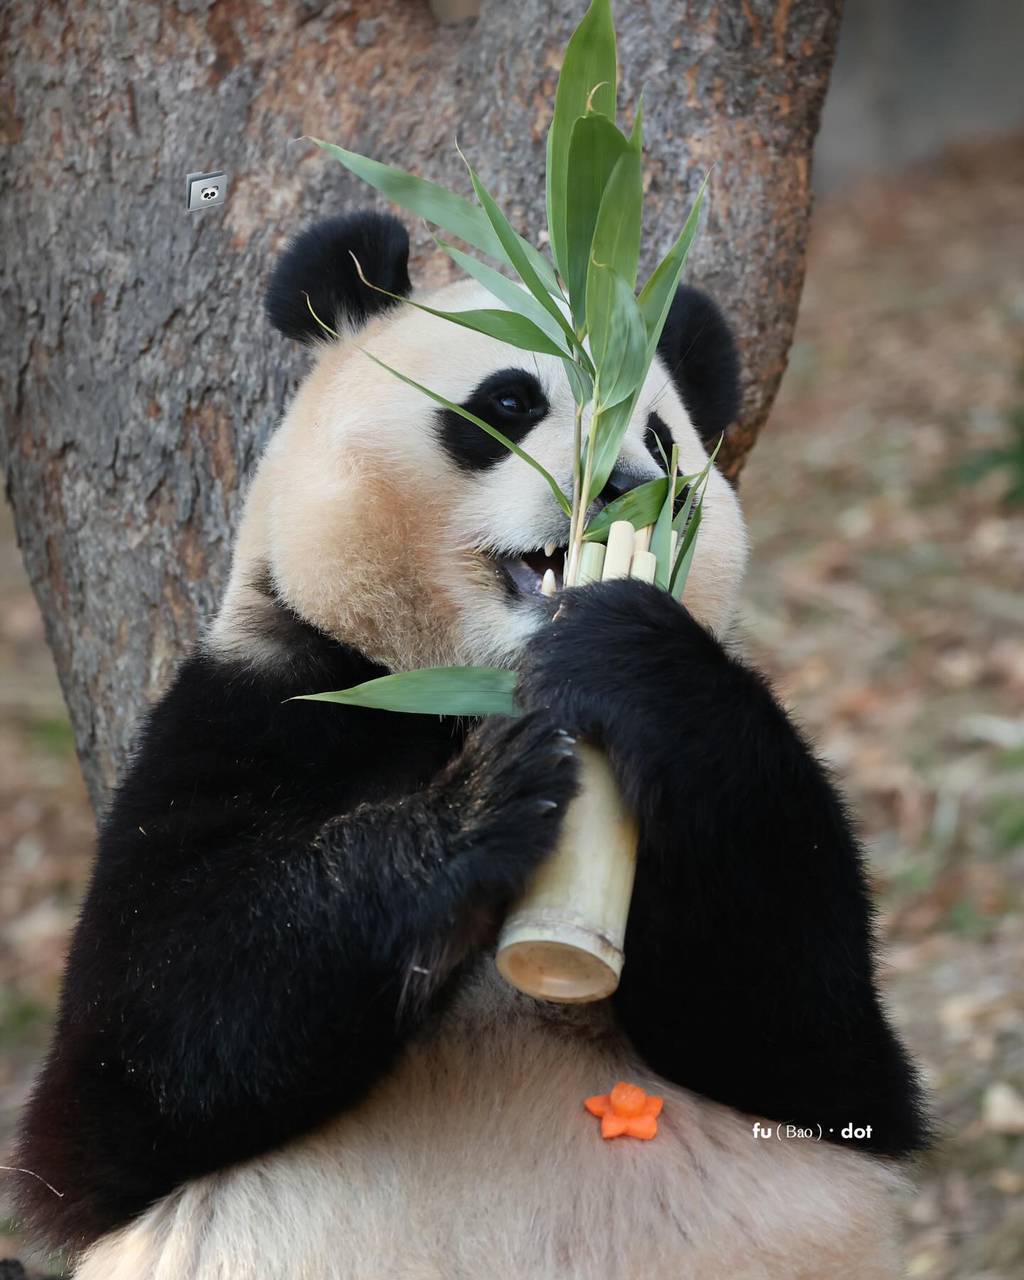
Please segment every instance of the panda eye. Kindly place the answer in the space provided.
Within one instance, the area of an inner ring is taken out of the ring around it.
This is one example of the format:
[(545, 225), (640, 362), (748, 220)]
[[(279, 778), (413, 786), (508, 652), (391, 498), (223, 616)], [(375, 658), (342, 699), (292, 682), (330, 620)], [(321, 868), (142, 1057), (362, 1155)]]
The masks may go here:
[(535, 390), (524, 385), (517, 384), (501, 386), (492, 391), (490, 395), (491, 402), (501, 414), (514, 418), (528, 417), (532, 419), (543, 417), (547, 410), (547, 404), (538, 388)]
[[(514, 442), (522, 441), (548, 414), (550, 407), (539, 379), (528, 370), (513, 367), (494, 371), (483, 380), (461, 406)], [(500, 441), (481, 431), (451, 409), (440, 413), (438, 418), (442, 445), (456, 466), (466, 470), (484, 470), (506, 459), (509, 453)]]

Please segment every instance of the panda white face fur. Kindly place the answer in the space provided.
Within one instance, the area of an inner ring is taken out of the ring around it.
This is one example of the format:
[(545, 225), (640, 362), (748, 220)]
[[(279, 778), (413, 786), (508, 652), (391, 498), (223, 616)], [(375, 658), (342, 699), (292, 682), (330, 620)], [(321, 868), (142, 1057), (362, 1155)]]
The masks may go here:
[[(25, 1116), (17, 1164), (24, 1212), (35, 1231), (74, 1256), (76, 1280), (716, 1280), (880, 1280), (896, 1276), (893, 1163), (927, 1142), (915, 1074), (878, 1001), (865, 871), (841, 798), (761, 678), (724, 643), (744, 563), (744, 532), (733, 490), (713, 472), (683, 608), (660, 589), (627, 579), (562, 592), (557, 622), (539, 589), (547, 542), (565, 546), (567, 523), (540, 476), (457, 415), (449, 416), (368, 359), (365, 350), (517, 438), (569, 490), (574, 409), (558, 362), (530, 356), (381, 298), (358, 281), (349, 250), (376, 284), (407, 296), (407, 235), (395, 220), (366, 214), (317, 225), (288, 249), (271, 278), (267, 310), (277, 330), (317, 346), (315, 362), (263, 456), (246, 501), (222, 611), (142, 725), (134, 755), (103, 819), (93, 877), (69, 954), (54, 1045)], [(600, 745), (638, 825), (638, 854), (620, 987), (607, 1002), (567, 1008), (528, 999), (499, 980), (491, 953), (502, 918), (555, 847), (578, 781), (577, 738)], [(723, 317), (703, 295), (681, 290), (603, 502), (662, 471), (655, 436), (694, 472), (738, 409), (736, 353)], [(499, 662), (518, 669), (519, 718), (411, 716), (294, 699), (416, 665)], [(665, 1099), (656, 1139), (603, 1141), (582, 1100), (627, 1079)], [(439, 309), (494, 304), (465, 282), (431, 296)], [(343, 337), (322, 342), (305, 299)]]
[[(561, 363), (554, 357), (527, 353), (408, 307), (388, 307), (356, 327), (342, 319), (340, 340), (324, 342), (307, 314), (317, 349), (313, 366), (266, 450), (249, 497), (226, 602), (212, 635), (215, 645), (256, 655), (265, 647), (266, 633), (252, 622), (260, 600), (252, 583), (267, 569), (279, 597), (303, 618), (392, 670), (447, 664), (511, 664), (526, 637), (547, 619), (539, 586), (549, 565), (560, 579), (569, 523), (540, 474), (466, 420), (446, 411), (369, 359), (367, 352), (453, 402), (464, 405), (527, 449), (571, 495), (574, 405)], [(603, 500), (665, 473), (652, 437), (656, 429), (666, 452), (677, 443), (683, 472), (700, 471), (708, 456), (664, 361), (655, 358)], [(687, 587), (686, 606), (718, 634), (730, 621), (745, 561), (745, 535), (736, 495), (721, 475), (712, 471), (705, 499), (702, 528)], [(494, 298), (473, 281), (463, 281), (418, 300), (442, 311), (497, 306)], [(370, 279), (374, 269), (391, 278), (390, 264), (363, 265)], [(335, 325), (341, 308), (320, 299)]]

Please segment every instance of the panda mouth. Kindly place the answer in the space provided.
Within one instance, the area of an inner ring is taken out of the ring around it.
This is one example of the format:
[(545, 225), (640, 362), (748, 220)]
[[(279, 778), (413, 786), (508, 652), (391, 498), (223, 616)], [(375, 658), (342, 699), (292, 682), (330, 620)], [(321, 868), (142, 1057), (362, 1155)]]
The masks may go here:
[(540, 599), (553, 595), (563, 587), (563, 570), (567, 547), (548, 542), (543, 548), (522, 553), (517, 556), (504, 556), (495, 558), (495, 563), (506, 590), (513, 595), (530, 599)]

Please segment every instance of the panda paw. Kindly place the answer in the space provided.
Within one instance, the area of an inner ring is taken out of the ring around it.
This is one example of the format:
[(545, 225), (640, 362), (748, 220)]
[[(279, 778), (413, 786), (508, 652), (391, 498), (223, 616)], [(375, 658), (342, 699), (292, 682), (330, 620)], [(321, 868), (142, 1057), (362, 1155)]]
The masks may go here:
[(447, 797), (457, 823), (455, 868), (467, 876), (466, 891), (489, 902), (506, 901), (520, 892), (533, 869), (554, 849), (566, 810), (578, 787), (578, 762), (573, 739), (544, 711), (535, 711), (515, 720), (497, 716), (484, 721), (473, 733), (445, 779)]
[(638, 745), (626, 739), (642, 740), (656, 724), (676, 721), (675, 704), (688, 686), (706, 684), (708, 674), (729, 661), (717, 641), (668, 592), (631, 579), (597, 584), (563, 593), (553, 622), (532, 636), (523, 658), (517, 695), (524, 708), (542, 708), (571, 731), (609, 747)]

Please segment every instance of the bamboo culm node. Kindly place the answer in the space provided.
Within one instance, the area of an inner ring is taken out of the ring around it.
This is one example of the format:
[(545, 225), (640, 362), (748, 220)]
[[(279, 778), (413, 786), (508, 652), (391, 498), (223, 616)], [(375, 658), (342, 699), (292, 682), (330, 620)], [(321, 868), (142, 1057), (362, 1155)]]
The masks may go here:
[[(525, 994), (552, 1002), (581, 1004), (606, 998), (616, 990), (624, 961), (623, 945), (635, 874), (638, 834), (635, 819), (625, 805), (604, 754), (583, 743), (577, 748), (580, 759), (580, 791), (568, 807), (557, 849), (533, 877), (519, 903), (510, 911), (498, 941), (495, 964), (504, 979)], [(657, 558), (649, 550), (651, 528), (636, 529), (626, 520), (611, 524), (606, 545), (585, 543), (577, 561), (574, 586), (631, 576), (652, 583)]]

